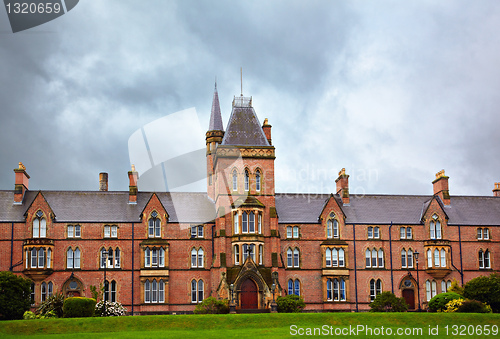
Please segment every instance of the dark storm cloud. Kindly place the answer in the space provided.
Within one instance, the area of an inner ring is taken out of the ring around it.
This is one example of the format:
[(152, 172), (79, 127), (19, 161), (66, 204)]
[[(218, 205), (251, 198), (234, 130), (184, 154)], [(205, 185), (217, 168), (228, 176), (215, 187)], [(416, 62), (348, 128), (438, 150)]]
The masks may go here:
[(451, 193), (490, 195), (493, 181), (498, 181), (498, 117), (500, 73), (494, 66), (500, 55), (498, 39), (499, 7), (496, 2), (419, 3), (403, 4), (396, 2), (267, 1), (247, 2), (225, 1), (86, 1), (59, 19), (23, 33), (11, 34), (6, 20), (0, 20), (0, 78), (3, 86), (0, 92), (0, 155), (0, 189), (13, 189), (13, 168), (22, 160), (31, 176), (30, 187), (34, 189), (97, 189), (99, 171), (110, 172), (110, 190), (127, 190), (129, 164), (127, 145), (128, 137), (143, 125), (163, 116), (191, 107), (196, 107), (203, 128), (207, 127), (215, 75), (217, 79), (224, 124), (229, 117), (232, 97), (240, 92), (239, 68), (243, 66), (243, 93), (254, 96), (254, 105), (261, 121), (267, 116), (273, 126), (273, 142), (277, 149), (277, 191), (333, 191), (336, 174), (343, 166), (350, 172), (352, 185), (373, 193), (430, 193), (433, 174), (444, 167), (450, 176)]

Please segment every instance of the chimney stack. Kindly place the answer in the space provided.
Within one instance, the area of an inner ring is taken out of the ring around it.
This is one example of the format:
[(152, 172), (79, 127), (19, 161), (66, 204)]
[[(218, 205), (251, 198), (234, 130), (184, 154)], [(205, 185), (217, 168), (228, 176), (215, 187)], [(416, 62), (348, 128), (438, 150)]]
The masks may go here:
[(137, 197), (138, 187), (137, 189), (138, 173), (135, 169), (135, 165), (132, 165), (132, 170), (128, 172), (129, 180), (129, 204), (136, 204), (137, 202)]
[(500, 197), (500, 182), (496, 182), (498, 183), (495, 183), (495, 188), (493, 190), (493, 196), (496, 197)]
[(436, 178), (433, 182), (433, 185), (434, 195), (439, 195), (442, 201), (445, 205), (450, 205), (450, 199), (448, 181), (449, 177), (445, 175), (445, 173), (444, 169), (436, 173)]
[(262, 127), (266, 137), (270, 145), (272, 145), (271, 132), (271, 128), (272, 126), (268, 123), (268, 119), (266, 117), (265, 119)]
[(343, 204), (349, 204), (350, 202), (349, 193), (349, 189), (348, 180), (349, 176), (345, 172), (345, 168), (341, 168), (343, 169), (339, 172), (339, 176), (336, 180), (336, 184), (337, 194), (339, 194), (342, 199)]
[(28, 185), (30, 176), (26, 173), (26, 168), (20, 161), (18, 169), (14, 169), (15, 175), (15, 179), (14, 200), (14, 204), (22, 204), (25, 192), (28, 190)]
[(99, 191), (108, 191), (108, 173), (103, 172), (99, 174)]

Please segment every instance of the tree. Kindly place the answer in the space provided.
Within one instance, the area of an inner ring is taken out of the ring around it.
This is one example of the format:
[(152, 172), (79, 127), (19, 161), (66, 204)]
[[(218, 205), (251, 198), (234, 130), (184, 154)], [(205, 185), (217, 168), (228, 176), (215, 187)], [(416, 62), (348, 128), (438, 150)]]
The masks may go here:
[(404, 299), (405, 298), (397, 298), (392, 292), (386, 291), (378, 295), (373, 302), (369, 305), (371, 308), (370, 312), (404, 312), (408, 310), (408, 305)]
[(473, 279), (468, 282), (464, 285), (464, 297), (473, 300), (477, 300), (490, 305), (494, 313), (500, 313), (500, 274), (496, 273), (493, 273), (489, 276), (481, 276)]
[(31, 303), (31, 281), (22, 277), (16, 275), (11, 272), (0, 272), (0, 320), (5, 320), (22, 319), (25, 311), (29, 310)]

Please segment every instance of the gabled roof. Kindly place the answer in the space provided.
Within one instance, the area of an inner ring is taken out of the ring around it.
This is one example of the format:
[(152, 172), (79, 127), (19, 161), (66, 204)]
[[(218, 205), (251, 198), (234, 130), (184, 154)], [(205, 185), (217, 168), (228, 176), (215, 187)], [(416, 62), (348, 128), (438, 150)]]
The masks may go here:
[[(131, 222), (141, 222), (140, 215), (154, 193), (148, 192), (138, 192), (137, 199), (137, 204), (129, 204), (129, 192), (71, 191), (43, 191), (43, 195), (56, 216), (56, 222), (97, 222), (101, 223), (108, 222), (120, 223)], [(156, 194), (168, 213), (170, 222), (201, 223), (210, 222), (215, 219), (215, 203), (209, 199), (206, 193), (157, 192)], [(35, 198), (38, 191), (27, 191), (23, 205), (13, 205), (14, 191), (0, 191), (0, 222), (24, 222), (24, 214)]]
[[(343, 205), (342, 209), (346, 216), (345, 222), (349, 224), (405, 224), (421, 224), (422, 214), (428, 207), (434, 196), (396, 195), (371, 195), (359, 196), (351, 195), (349, 205)], [(454, 225), (500, 226), (500, 199), (496, 197), (466, 196), (451, 196), (451, 205), (442, 207), (449, 218), (448, 225)], [(329, 196), (325, 194), (276, 194), (276, 208), (279, 215), (279, 223), (317, 223), (318, 218)]]
[(223, 126), (220, 107), (219, 99), (217, 89), (217, 84), (215, 84), (215, 86), (212, 104), (211, 115), (210, 120), (209, 127), (208, 131), (213, 131), (215, 130), (220, 131), (224, 131)]
[(255, 111), (251, 105), (251, 100), (244, 97), (234, 101), (238, 104), (234, 104), (224, 137), (222, 141), (222, 145), (247, 146), (270, 146), (255, 112)]

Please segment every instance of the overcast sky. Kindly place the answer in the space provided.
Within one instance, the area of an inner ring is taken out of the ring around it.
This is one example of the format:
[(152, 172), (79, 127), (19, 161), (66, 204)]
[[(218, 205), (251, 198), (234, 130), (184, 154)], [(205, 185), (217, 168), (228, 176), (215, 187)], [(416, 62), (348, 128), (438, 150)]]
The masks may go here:
[(231, 111), (232, 97), (240, 94), (240, 67), (243, 67), (243, 93), (253, 97), (254, 107), (261, 122), (268, 117), (276, 150), (276, 192), (333, 192), (338, 171), (344, 166), (350, 177), (351, 193), (431, 194), (434, 174), (444, 168), (450, 179), (450, 195), (491, 195), (495, 182), (500, 182), (500, 1), (164, 1), (82, 0), (75, 8), (58, 19), (26, 31), (12, 34), (4, 8), (0, 12), (0, 189), (14, 189), (14, 170), (21, 160), (28, 169), (31, 190), (98, 190), (98, 172), (109, 172), (109, 190), (128, 190), (127, 172), (130, 168), (128, 140), (134, 131), (159, 118), (192, 107), (196, 109), (203, 131), (208, 128), (215, 76), (217, 81), (225, 128)]

